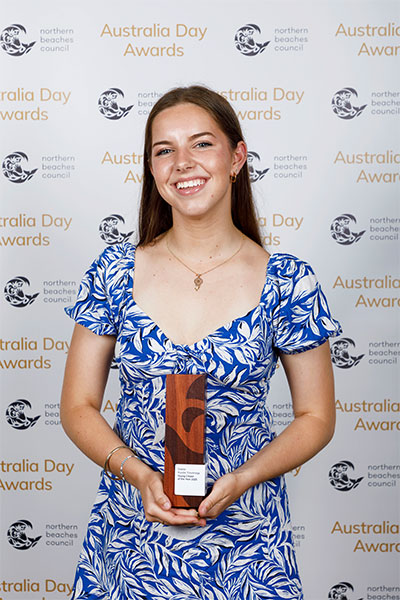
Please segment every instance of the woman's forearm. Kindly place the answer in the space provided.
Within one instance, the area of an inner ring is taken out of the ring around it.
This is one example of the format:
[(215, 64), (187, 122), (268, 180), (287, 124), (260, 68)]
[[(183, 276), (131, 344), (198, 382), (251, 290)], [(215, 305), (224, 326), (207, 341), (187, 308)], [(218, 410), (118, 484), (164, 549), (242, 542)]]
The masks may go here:
[(296, 417), (292, 423), (278, 436), (237, 469), (223, 476), (215, 482), (210, 493), (202, 502), (199, 507), (200, 516), (207, 519), (216, 517), (249, 489), (257, 484), (274, 478), (302, 464), (316, 454), (330, 440), (333, 430), (334, 418), (326, 420), (311, 414), (305, 414)]
[(317, 454), (330, 440), (333, 436), (335, 425), (334, 385), (329, 343), (326, 342), (321, 346), (300, 354), (280, 356), (286, 373), (291, 393), (295, 418), (273, 441), (263, 448), (240, 468), (235, 472), (243, 482), (248, 487), (275, 477), (287, 472), (303, 464)]
[(295, 418), (281, 433), (234, 472), (243, 483), (247, 489), (259, 483), (281, 475), (305, 463), (317, 454), (322, 448), (328, 444), (334, 433), (334, 418), (327, 421), (313, 415), (305, 414)]
[[(124, 444), (100, 413), (103, 398), (115, 345), (115, 338), (106, 335), (98, 336), (82, 326), (77, 324), (74, 329), (67, 361), (62, 393), (60, 410), (61, 422), (66, 433), (82, 452), (97, 464), (103, 467), (110, 452), (114, 449)], [(124, 464), (124, 475), (128, 481), (137, 487), (146, 473), (152, 472), (150, 468), (136, 458), (132, 458)], [(127, 456), (133, 455), (129, 450), (123, 448), (112, 454), (108, 464), (109, 469), (114, 475), (119, 476), (121, 463)]]
[[(61, 419), (63, 427), (68, 436), (81, 451), (99, 466), (104, 467), (106, 458), (113, 449), (125, 445), (124, 443), (101, 415), (97, 409), (91, 406), (85, 405), (67, 409), (62, 407), (61, 414)], [(139, 487), (141, 480), (151, 472), (150, 468), (134, 456), (124, 464), (124, 476), (134, 487)], [(108, 464), (109, 470), (116, 476), (120, 477), (120, 467), (122, 462), (127, 456), (131, 456), (132, 452), (128, 449), (121, 448), (111, 456)]]

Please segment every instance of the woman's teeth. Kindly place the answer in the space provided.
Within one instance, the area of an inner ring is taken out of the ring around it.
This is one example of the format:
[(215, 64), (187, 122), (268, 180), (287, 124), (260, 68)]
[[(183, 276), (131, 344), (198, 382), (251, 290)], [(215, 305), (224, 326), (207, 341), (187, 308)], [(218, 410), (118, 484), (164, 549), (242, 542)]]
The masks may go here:
[(202, 185), (206, 181), (203, 179), (195, 179), (190, 181), (178, 182), (176, 185), (177, 189), (181, 189), (195, 187)]

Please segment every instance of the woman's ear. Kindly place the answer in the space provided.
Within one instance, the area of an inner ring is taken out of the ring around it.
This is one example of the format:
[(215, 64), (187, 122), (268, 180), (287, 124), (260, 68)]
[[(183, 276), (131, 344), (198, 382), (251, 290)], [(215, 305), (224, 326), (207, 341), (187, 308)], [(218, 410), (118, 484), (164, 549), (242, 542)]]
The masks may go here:
[(232, 168), (237, 175), (247, 159), (247, 148), (245, 142), (241, 140), (238, 143), (233, 153)]

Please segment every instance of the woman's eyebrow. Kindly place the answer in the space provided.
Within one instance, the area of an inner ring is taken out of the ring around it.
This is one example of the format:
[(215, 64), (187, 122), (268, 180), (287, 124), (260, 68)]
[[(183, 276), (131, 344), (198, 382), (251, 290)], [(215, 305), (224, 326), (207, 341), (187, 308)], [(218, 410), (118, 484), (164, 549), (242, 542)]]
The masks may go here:
[[(204, 131), (206, 132), (202, 132), (194, 134), (189, 137), (189, 140), (193, 140), (199, 137), (201, 137), (207, 135), (211, 136), (215, 138), (215, 136), (212, 132)], [(152, 146), (153, 148), (158, 145), (171, 145), (172, 143), (171, 141), (167, 140), (156, 141)]]
[(197, 133), (189, 137), (191, 138), (188, 139), (192, 140), (197, 138), (200, 137), (207, 135), (214, 137), (216, 136), (211, 132), (205, 131), (203, 132)]

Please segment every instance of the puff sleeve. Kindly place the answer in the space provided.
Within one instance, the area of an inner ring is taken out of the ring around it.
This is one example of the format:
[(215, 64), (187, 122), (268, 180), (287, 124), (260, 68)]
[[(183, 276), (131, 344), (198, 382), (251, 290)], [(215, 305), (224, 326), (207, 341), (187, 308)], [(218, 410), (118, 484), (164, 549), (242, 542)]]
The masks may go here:
[(286, 254), (281, 254), (278, 259), (274, 261), (270, 274), (274, 281), (278, 301), (272, 310), (273, 345), (280, 351), (289, 354), (305, 351), (321, 345), (330, 337), (339, 335), (342, 331), (339, 322), (331, 316), (327, 301), (313, 270), (309, 264), (293, 256)]
[(77, 322), (99, 335), (111, 335), (116, 336), (118, 332), (118, 319), (121, 301), (123, 300), (124, 290), (123, 282), (124, 278), (125, 254), (123, 244), (107, 247), (91, 265), (84, 275), (80, 285), (76, 302), (74, 306), (65, 308), (66, 314)]

